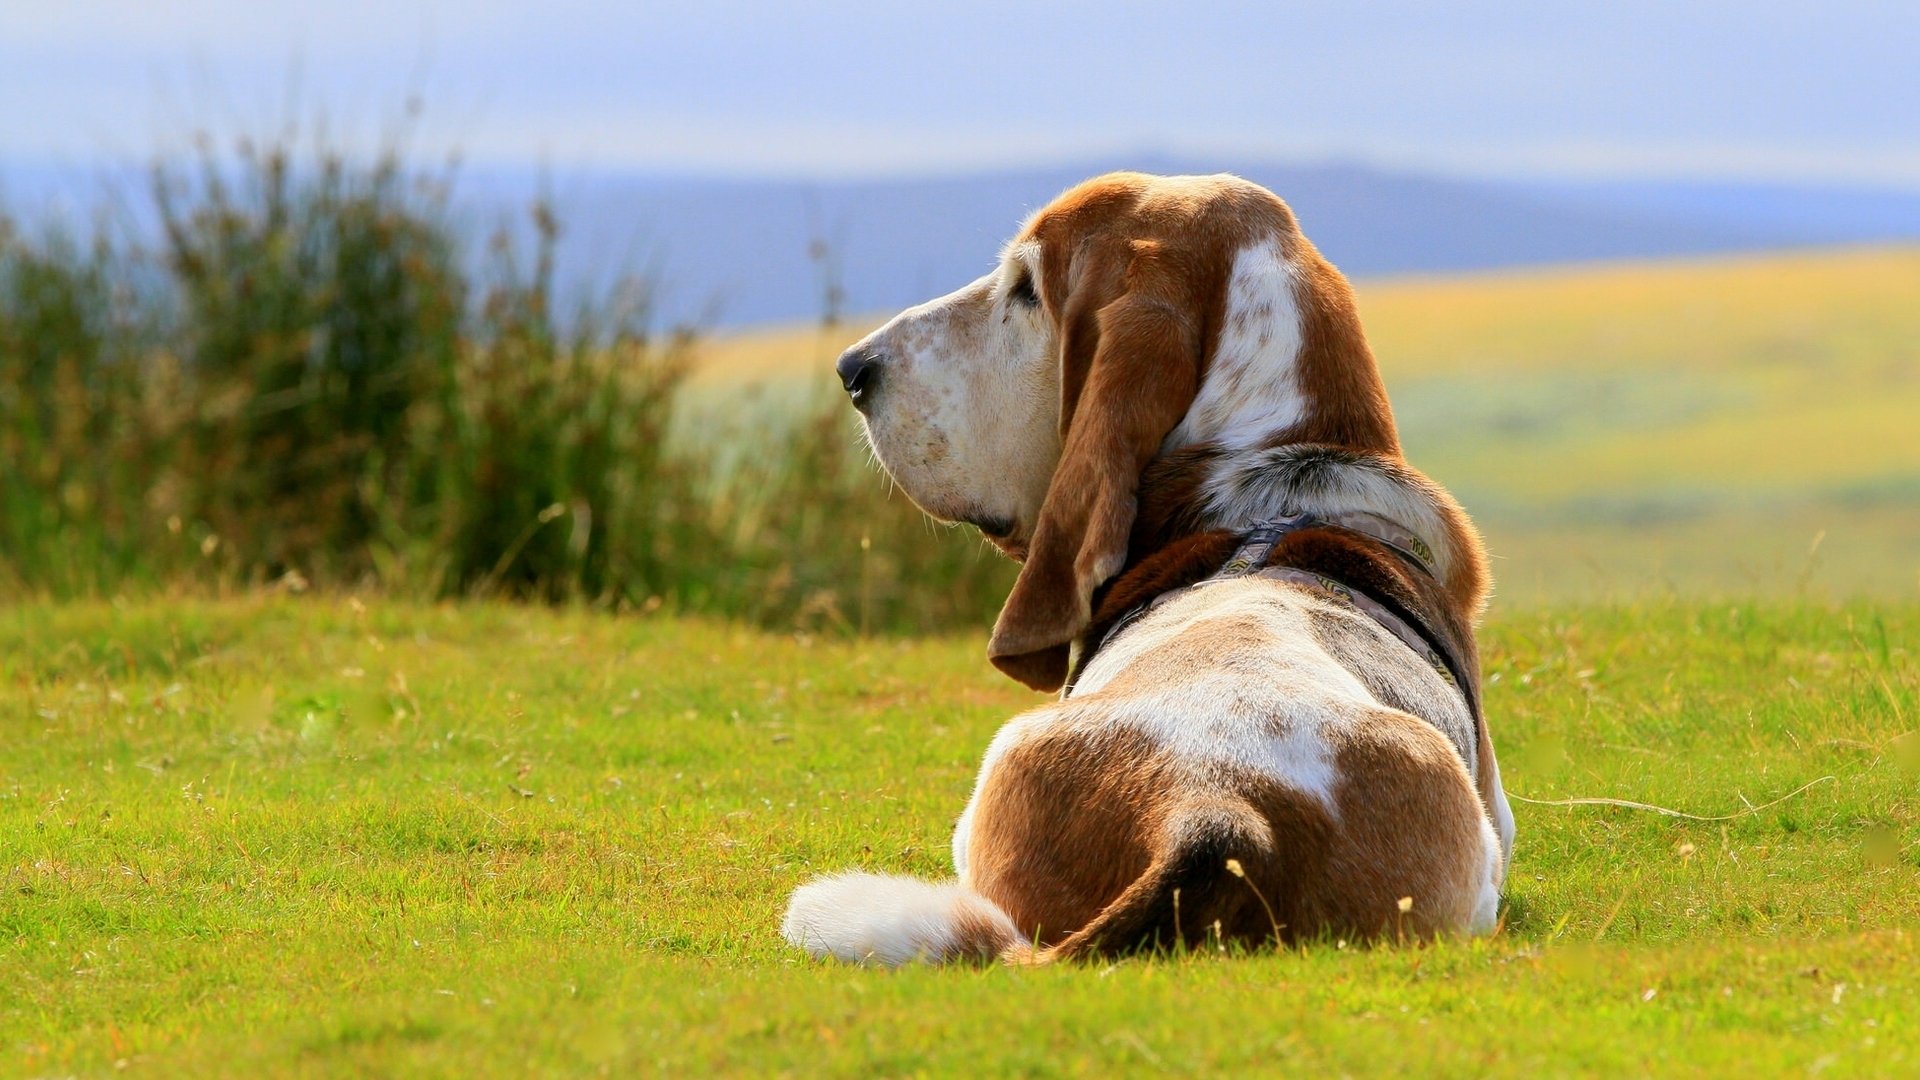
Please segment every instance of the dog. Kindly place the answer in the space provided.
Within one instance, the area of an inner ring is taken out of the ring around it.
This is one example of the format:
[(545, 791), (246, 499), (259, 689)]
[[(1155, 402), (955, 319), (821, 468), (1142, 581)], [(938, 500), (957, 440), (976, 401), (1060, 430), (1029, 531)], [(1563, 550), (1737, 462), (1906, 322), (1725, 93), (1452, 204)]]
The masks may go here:
[(1302, 235), (1286, 203), (1241, 178), (1112, 173), (1071, 188), (1024, 223), (991, 272), (957, 291), (905, 311), (846, 351), (836, 368), (880, 463), (921, 510), (940, 521), (970, 523), (1022, 566), (988, 641), (989, 660), (1013, 679), (1061, 698), (1011, 719), (991, 742), (952, 840), (955, 880), (939, 883), (853, 872), (817, 879), (792, 894), (783, 936), (814, 956), (885, 965), (980, 958), (1030, 964), (1157, 947), (1490, 933), (1495, 927), (1515, 830), (1480, 702), (1474, 631), (1490, 587), (1482, 541), (1454, 498), (1403, 460), (1391, 409), (1346, 280)]

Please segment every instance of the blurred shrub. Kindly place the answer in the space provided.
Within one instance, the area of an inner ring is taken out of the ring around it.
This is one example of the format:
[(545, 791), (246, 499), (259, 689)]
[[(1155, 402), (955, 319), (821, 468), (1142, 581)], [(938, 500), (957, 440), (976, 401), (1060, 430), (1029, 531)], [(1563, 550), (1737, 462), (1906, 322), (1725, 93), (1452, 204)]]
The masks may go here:
[(165, 409), (151, 408), (148, 368), (162, 366), (152, 351), (156, 340), (148, 312), (133, 287), (132, 260), (103, 241), (86, 247), (57, 232), (30, 243), (0, 218), (0, 553), (0, 583), (26, 581), (67, 593), (109, 586), (141, 568), (147, 557), (138, 539), (140, 507), (130, 500), (155, 478), (154, 461), (177, 434)]
[(187, 434), (161, 510), (205, 525), (249, 568), (276, 576), (292, 569), (339, 579), (365, 574), (368, 545), (384, 503), (396, 495), (432, 498), (432, 490), (398, 494), (428, 411), (445, 399), (456, 376), (466, 291), (438, 199), (425, 179), (411, 180), (391, 156), (360, 170), (336, 156), (296, 171), (282, 146), (259, 150), (243, 142), (232, 166), (208, 150), (187, 170), (157, 169), (152, 185), (165, 239), (163, 257), (174, 320), (170, 342), (180, 358), (190, 412)]
[[(644, 283), (629, 283), (556, 312), (552, 247), (559, 225), (537, 204), (530, 253), (498, 235), (477, 278), (446, 207), (447, 179), (410, 171), (396, 154), (365, 165), (331, 153), (298, 162), (285, 146), (240, 145), (228, 156), (204, 144), (191, 162), (156, 169), (150, 189), (163, 237), (157, 251), (49, 233), (29, 238), (0, 219), (0, 592), (81, 595), (136, 588), (257, 586), (377, 588), (419, 596), (497, 595), (714, 612), (772, 624), (856, 630), (920, 630), (988, 619), (1011, 571), (970, 537), (933, 529), (867, 465), (837, 400), (784, 428), (710, 432), (676, 446), (668, 442), (693, 335), (651, 327)], [(731, 439), (729, 467), (715, 467), (707, 451)]]
[(855, 436), (850, 406), (837, 394), (803, 414), (803, 421), (774, 438), (742, 433), (748, 450), (736, 473), (711, 488), (709, 499), (719, 525), (719, 549), (726, 551), (727, 572), (711, 575), (695, 606), (735, 613), (766, 624), (892, 631), (988, 624), (1011, 584), (1014, 564), (991, 551), (973, 530), (937, 526), (903, 496), (889, 493), (892, 484), (868, 461), (868, 452)]

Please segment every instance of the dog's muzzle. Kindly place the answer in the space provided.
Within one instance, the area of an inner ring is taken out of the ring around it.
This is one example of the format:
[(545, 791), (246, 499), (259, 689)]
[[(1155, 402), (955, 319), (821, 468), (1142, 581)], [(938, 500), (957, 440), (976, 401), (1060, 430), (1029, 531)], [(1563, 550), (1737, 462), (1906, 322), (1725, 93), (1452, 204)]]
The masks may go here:
[(869, 348), (856, 347), (843, 354), (837, 362), (835, 370), (854, 407), (865, 415), (869, 410), (880, 381), (882, 366), (882, 356)]

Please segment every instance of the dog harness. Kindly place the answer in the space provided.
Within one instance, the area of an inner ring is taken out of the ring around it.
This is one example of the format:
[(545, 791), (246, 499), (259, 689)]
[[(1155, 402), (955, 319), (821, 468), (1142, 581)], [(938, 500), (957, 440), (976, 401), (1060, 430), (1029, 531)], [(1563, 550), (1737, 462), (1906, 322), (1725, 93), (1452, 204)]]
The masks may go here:
[(1383, 545), (1422, 574), (1437, 578), (1431, 547), (1417, 535), (1378, 515), (1358, 511), (1324, 515), (1292, 514), (1257, 522), (1242, 533), (1239, 546), (1219, 569), (1201, 581), (1157, 595), (1120, 616), (1082, 661), (1082, 665), (1134, 622), (1159, 607), (1188, 592), (1241, 577), (1264, 577), (1303, 587), (1368, 616), (1432, 667), (1463, 699), (1477, 729), (1480, 709), (1475, 686), (1460, 662), (1437, 643), (1439, 638), (1368, 594), (1323, 574), (1295, 567), (1265, 565), (1272, 552), (1285, 536), (1306, 529), (1332, 529), (1356, 534)]

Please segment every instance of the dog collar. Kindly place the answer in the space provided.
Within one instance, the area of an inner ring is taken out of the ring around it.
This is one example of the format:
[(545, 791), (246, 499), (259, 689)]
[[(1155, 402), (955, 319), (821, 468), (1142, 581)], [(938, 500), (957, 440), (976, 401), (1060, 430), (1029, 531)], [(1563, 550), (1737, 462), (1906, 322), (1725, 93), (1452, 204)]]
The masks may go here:
[[(1478, 698), (1457, 661), (1437, 644), (1434, 636), (1368, 594), (1326, 575), (1296, 567), (1266, 565), (1275, 547), (1289, 534), (1307, 529), (1328, 528), (1358, 534), (1387, 548), (1421, 573), (1438, 579), (1431, 546), (1416, 534), (1387, 519), (1368, 512), (1356, 511), (1322, 515), (1301, 513), (1289, 514), (1255, 523), (1243, 532), (1238, 546), (1221, 567), (1205, 579), (1152, 597), (1121, 615), (1076, 665), (1079, 669), (1132, 623), (1168, 602), (1192, 590), (1243, 577), (1259, 576), (1305, 587), (1369, 617), (1432, 667), (1461, 697), (1478, 722)], [(1071, 680), (1062, 693), (1071, 693)]]

